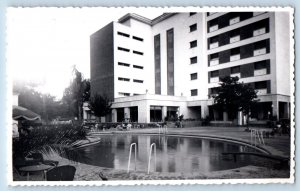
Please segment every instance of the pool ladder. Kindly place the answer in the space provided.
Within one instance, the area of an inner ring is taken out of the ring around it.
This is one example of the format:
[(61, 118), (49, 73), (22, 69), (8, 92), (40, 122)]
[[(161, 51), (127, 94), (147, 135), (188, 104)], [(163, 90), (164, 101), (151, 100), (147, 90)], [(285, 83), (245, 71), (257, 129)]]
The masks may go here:
[(165, 134), (167, 133), (167, 125), (159, 125), (159, 135), (161, 132)]
[(263, 131), (258, 130), (254, 129), (251, 129), (251, 144), (254, 144), (255, 147), (257, 144), (257, 140), (255, 139), (258, 139), (259, 144), (261, 144), (265, 145), (264, 139), (263, 136)]
[[(148, 165), (148, 170), (147, 172), (149, 175), (151, 166), (152, 151), (153, 149), (154, 157), (154, 166), (156, 170), (156, 144), (154, 143), (153, 142), (150, 146), (149, 154)], [(137, 151), (136, 149), (137, 145), (136, 143), (132, 143), (130, 146), (129, 155), (128, 164), (127, 173), (129, 173), (130, 169), (130, 164), (131, 160), (132, 150), (134, 147), (135, 155), (135, 159), (134, 163), (135, 167), (135, 172), (136, 170), (136, 165)]]
[(154, 148), (154, 167), (156, 170), (156, 144), (154, 143), (153, 142), (150, 146), (149, 156), (148, 163), (148, 172), (147, 172), (149, 175), (150, 171), (151, 163), (152, 151)]
[(130, 168), (131, 156), (132, 152), (132, 148), (134, 148), (135, 154), (134, 166), (135, 165), (134, 167), (136, 172), (136, 165), (137, 151), (137, 147), (136, 149), (137, 145), (136, 143), (132, 143), (130, 146), (129, 155), (128, 164), (127, 173), (129, 173)]

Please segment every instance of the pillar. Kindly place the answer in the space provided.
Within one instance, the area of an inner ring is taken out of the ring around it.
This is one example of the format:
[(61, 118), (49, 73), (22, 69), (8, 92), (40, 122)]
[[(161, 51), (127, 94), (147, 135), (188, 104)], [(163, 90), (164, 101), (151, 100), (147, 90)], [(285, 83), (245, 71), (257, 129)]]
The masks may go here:
[(225, 110), (223, 113), (223, 121), (228, 121), (228, 114)]
[(270, 117), (276, 117), (276, 120), (280, 119), (279, 118), (279, 111), (278, 113), (279, 109), (279, 104), (277, 100), (273, 101), (272, 102), (272, 116)]
[(165, 121), (165, 117), (167, 116), (167, 106), (163, 106), (162, 109), (162, 120)]
[(125, 107), (124, 110), (124, 116), (125, 120), (130, 119), (130, 111), (129, 107)]
[(149, 123), (150, 121), (150, 106), (146, 104), (148, 103), (145, 102), (139, 105), (138, 106), (138, 122), (141, 123)]
[(117, 122), (117, 111), (114, 107), (112, 110), (112, 122)]
[(203, 118), (203, 119), (209, 116), (209, 110), (207, 105), (203, 105), (202, 107), (201, 105), (201, 118)]

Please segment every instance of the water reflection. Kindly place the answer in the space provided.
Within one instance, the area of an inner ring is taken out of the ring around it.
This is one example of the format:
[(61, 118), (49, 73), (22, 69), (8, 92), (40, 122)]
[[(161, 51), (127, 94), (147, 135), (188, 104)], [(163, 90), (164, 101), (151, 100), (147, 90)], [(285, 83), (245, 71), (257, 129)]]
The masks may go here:
[[(168, 136), (155, 136), (133, 135), (106, 135), (101, 137), (101, 141), (99, 144), (79, 149), (81, 154), (89, 157), (89, 159), (81, 159), (79, 158), (80, 162), (98, 166), (119, 169), (127, 169), (130, 144), (135, 142), (137, 145), (137, 171), (147, 171), (147, 167), (150, 147), (150, 143), (156, 143), (157, 150), (156, 169), (154, 166), (154, 160), (152, 160), (151, 167), (151, 171), (166, 172), (189, 172), (198, 171), (205, 172), (235, 168), (251, 164), (258, 165), (262, 165), (269, 162), (264, 159), (252, 156), (237, 156), (237, 162), (234, 162), (232, 156), (226, 156), (222, 155), (222, 152), (239, 152), (243, 150), (243, 146), (236, 144), (213, 140), (193, 138), (184, 138)], [(134, 170), (134, 157), (132, 157), (131, 170)], [(252, 152), (258, 152), (248, 147), (247, 151)]]

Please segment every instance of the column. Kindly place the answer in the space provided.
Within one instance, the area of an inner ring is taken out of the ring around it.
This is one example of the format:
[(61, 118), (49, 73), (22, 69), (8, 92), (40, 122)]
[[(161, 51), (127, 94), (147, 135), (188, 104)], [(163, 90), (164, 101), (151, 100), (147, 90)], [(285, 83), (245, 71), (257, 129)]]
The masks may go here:
[(201, 118), (203, 118), (203, 119), (209, 116), (209, 113), (208, 106), (206, 105), (202, 106), (201, 107)]
[(272, 102), (272, 116), (270, 117), (276, 117), (276, 120), (280, 119), (279, 118), (279, 111), (278, 113), (279, 109), (279, 105), (277, 100), (273, 101)]
[(145, 102), (143, 104), (142, 102), (139, 106), (138, 104), (138, 122), (141, 123), (149, 123), (150, 121), (150, 106), (146, 104), (148, 103)]
[(112, 110), (112, 122), (117, 122), (117, 111), (114, 107)]
[(125, 120), (130, 119), (130, 111), (129, 107), (125, 107), (124, 110), (124, 118), (127, 119)]
[(165, 117), (167, 116), (167, 106), (163, 106), (162, 109), (162, 120), (165, 121)]
[(228, 114), (225, 110), (223, 113), (223, 121), (228, 121)]

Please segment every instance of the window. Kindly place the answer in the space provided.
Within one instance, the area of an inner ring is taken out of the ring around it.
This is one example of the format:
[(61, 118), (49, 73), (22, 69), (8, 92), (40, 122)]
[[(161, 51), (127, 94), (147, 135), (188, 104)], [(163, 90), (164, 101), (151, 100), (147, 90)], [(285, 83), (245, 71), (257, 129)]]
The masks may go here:
[(197, 40), (193, 40), (195, 41), (191, 41), (190, 44), (190, 48), (198, 47), (197, 46)]
[(118, 35), (126, 37), (130, 37), (130, 35), (122, 32), (117, 32)]
[(129, 52), (130, 50), (126, 48), (118, 47), (118, 50), (122, 51)]
[(231, 74), (241, 73), (240, 72), (240, 66), (235, 66), (237, 67), (232, 67), (231, 70)]
[(120, 92), (119, 91), (119, 95), (122, 96), (130, 96), (130, 93)]
[(129, 67), (131, 65), (126, 63), (120, 62), (118, 62), (118, 65), (123, 66)]
[(143, 69), (143, 66), (133, 65), (133, 68), (142, 69)]
[(196, 89), (192, 89), (191, 92), (191, 96), (197, 96), (198, 94), (198, 90)]
[(192, 16), (196, 14), (196, 12), (191, 12), (190, 11), (189, 16)]
[(194, 25), (190, 25), (189, 28), (190, 28), (190, 32), (196, 31), (197, 29), (197, 24), (192, 24)]
[(255, 89), (266, 89), (267, 87), (267, 81), (262, 81), (258, 82), (255, 82)]
[(197, 56), (190, 58), (190, 64), (194, 64), (197, 63)]
[(143, 83), (143, 80), (141, 80), (133, 79), (133, 82), (139, 83)]
[(143, 38), (137, 37), (135, 36), (131, 37), (135, 40), (137, 40), (143, 42)]
[(211, 71), (211, 77), (213, 78), (214, 77), (218, 77), (219, 75), (219, 71), (217, 70), (215, 71)]
[(231, 55), (230, 58), (230, 62), (238, 60), (240, 60), (240, 48), (239, 47), (237, 48), (231, 49), (230, 54)]
[(127, 78), (118, 77), (118, 80), (121, 81), (125, 81), (129, 82), (131, 80)]
[(135, 54), (142, 55), (145, 53), (133, 50), (134, 55)]
[(194, 73), (190, 74), (191, 81), (192, 80), (196, 80), (197, 78), (197, 73)]

